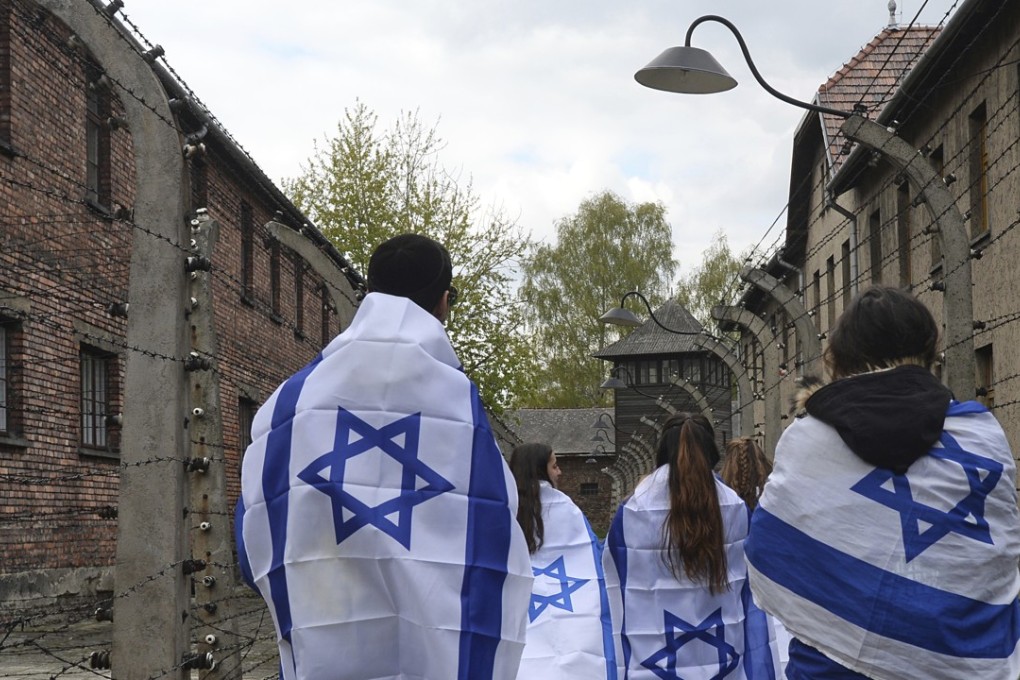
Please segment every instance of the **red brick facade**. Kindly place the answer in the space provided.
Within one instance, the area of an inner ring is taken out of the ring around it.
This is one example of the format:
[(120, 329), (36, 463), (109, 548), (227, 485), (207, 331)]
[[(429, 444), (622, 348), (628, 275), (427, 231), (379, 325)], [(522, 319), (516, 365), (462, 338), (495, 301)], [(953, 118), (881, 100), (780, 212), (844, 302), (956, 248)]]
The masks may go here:
[[(152, 237), (130, 219), (136, 181), (132, 133), (118, 122), (125, 93), (116, 83), (96, 82), (86, 48), (66, 26), (27, 0), (0, 1), (0, 100), (0, 322), (3, 326), (6, 393), (0, 438), (0, 575), (28, 571), (112, 565), (114, 558), (120, 431), (115, 417), (123, 411), (122, 389), (126, 354), (147, 349), (126, 347), (126, 319), (110, 313), (110, 306), (127, 301), (132, 240)], [(212, 272), (224, 449), (231, 505), (238, 491), (238, 464), (244, 441), (239, 432), (239, 404), (259, 405), (281, 380), (308, 362), (340, 328), (338, 311), (323, 303), (322, 280), (288, 249), (269, 239), (264, 225), (273, 219), (300, 228), (303, 218), (220, 131), (202, 139), (206, 151), (189, 161), (190, 212), (205, 206), (219, 227)], [(105, 100), (109, 115), (93, 141), (86, 131), (89, 87)], [(88, 200), (90, 179), (87, 164), (90, 143), (100, 144), (99, 203)], [(93, 385), (106, 388), (87, 396), (105, 409), (83, 420), (83, 389)], [(180, 110), (176, 124), (184, 135), (202, 128), (189, 110)], [(106, 437), (105, 446), (83, 446), (84, 420)], [(98, 358), (98, 374), (83, 375), (82, 351)], [(354, 305), (354, 286), (347, 292)]]

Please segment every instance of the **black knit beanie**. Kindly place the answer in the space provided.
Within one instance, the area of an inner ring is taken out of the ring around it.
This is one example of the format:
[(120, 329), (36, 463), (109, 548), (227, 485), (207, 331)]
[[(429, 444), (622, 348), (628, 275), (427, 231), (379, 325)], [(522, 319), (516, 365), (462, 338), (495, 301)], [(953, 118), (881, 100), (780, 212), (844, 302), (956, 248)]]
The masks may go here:
[(418, 234), (402, 234), (385, 241), (377, 247), (370, 259), (368, 269), (368, 287), (370, 292), (377, 292), (408, 298), (430, 313), (435, 309), (445, 291), (449, 289), (452, 279), (452, 268), (449, 255), (444, 246), (434, 240)]

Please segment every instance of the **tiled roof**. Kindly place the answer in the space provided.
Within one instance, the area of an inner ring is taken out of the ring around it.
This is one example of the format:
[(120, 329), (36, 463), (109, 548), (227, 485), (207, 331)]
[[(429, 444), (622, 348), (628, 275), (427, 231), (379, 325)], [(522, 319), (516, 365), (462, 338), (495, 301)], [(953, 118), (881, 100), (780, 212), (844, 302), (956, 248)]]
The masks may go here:
[(602, 428), (607, 431), (597, 441), (593, 440), (599, 429), (595, 425), (603, 413), (612, 418), (612, 408), (578, 408), (576, 409), (519, 409), (506, 412), (505, 419), (508, 424), (525, 443), (539, 442), (549, 444), (557, 455), (566, 454), (589, 454), (600, 444), (603, 452), (614, 453), (614, 433), (610, 427)]
[(653, 356), (704, 351), (694, 344), (694, 336), (703, 332), (703, 327), (687, 310), (674, 300), (669, 300), (655, 311), (655, 316), (665, 327), (682, 332), (684, 334), (672, 333), (662, 328), (650, 319), (641, 326), (636, 328), (629, 335), (593, 354), (594, 357), (609, 360), (626, 357), (651, 355)]
[[(866, 107), (868, 117), (874, 119), (896, 92), (902, 79), (918, 61), (939, 34), (941, 27), (918, 26), (907, 28), (886, 27), (854, 57), (838, 70), (819, 88), (815, 101), (820, 105), (839, 110), (851, 111), (858, 102)], [(845, 139), (838, 132), (844, 119), (826, 114), (820, 114), (828, 147), (829, 158), (834, 174), (846, 156), (842, 152)]]

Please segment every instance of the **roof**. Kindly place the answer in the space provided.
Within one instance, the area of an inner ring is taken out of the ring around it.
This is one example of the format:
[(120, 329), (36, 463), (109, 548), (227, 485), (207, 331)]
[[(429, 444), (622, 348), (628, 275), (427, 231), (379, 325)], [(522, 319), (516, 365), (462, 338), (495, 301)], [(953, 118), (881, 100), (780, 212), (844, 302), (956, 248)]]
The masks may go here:
[[(896, 93), (902, 80), (917, 63), (941, 31), (941, 27), (918, 26), (904, 28), (886, 27), (825, 82), (818, 90), (815, 100), (820, 105), (839, 110), (852, 111), (857, 104), (863, 105), (868, 113), (880, 112)], [(819, 114), (823, 125), (823, 131), (831, 172), (835, 174), (846, 155), (841, 151), (845, 140), (839, 132), (844, 119), (828, 114)]]
[[(985, 29), (999, 18), (1000, 13), (1011, 5), (1010, 0), (965, 0), (938, 34), (910, 72), (903, 79), (898, 89), (873, 119), (882, 124), (891, 124), (895, 119), (904, 123), (920, 110), (920, 115), (930, 115), (929, 111), (922, 110), (926, 101), (925, 92), (933, 87), (946, 84), (947, 74), (952, 72), (960, 57), (974, 41), (982, 37)], [(842, 171), (833, 177), (830, 187), (834, 195), (838, 195), (852, 187), (861, 174), (854, 169), (866, 163), (869, 155), (868, 150), (857, 145), (842, 166)]]
[[(574, 409), (519, 409), (506, 412), (505, 419), (524, 443), (538, 442), (549, 444), (557, 455), (588, 454), (601, 444), (603, 452), (610, 453), (615, 452), (614, 437), (611, 426), (613, 410), (609, 408), (578, 408)], [(597, 426), (597, 422), (601, 417), (604, 427)], [(610, 430), (599, 436), (599, 430)], [(610, 418), (603, 418), (604, 413)]]
[(705, 332), (701, 324), (682, 306), (674, 300), (668, 300), (655, 311), (654, 315), (662, 324), (673, 331), (666, 330), (650, 319), (620, 340), (593, 354), (593, 357), (610, 360), (634, 356), (653, 356), (700, 352), (704, 351), (694, 343), (694, 337)]

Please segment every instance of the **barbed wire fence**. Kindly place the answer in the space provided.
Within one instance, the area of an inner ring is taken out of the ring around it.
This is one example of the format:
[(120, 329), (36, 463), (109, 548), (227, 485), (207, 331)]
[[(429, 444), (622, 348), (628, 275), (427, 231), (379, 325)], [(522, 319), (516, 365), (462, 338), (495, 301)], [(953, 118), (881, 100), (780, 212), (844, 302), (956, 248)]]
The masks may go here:
[[(5, 377), (16, 396), (8, 410), (22, 432), (30, 432), (55, 450), (78, 450), (80, 442), (80, 389), (74, 388), (80, 372), (79, 345), (94, 346), (121, 356), (140, 354), (183, 371), (197, 360), (192, 354), (174, 355), (126, 341), (127, 319), (113, 312), (128, 298), (130, 244), (137, 239), (162, 239), (158, 232), (126, 215), (110, 220), (97, 219), (93, 207), (81, 197), (86, 187), (48, 157), (20, 151), (17, 161), (34, 169), (25, 176), (0, 176), (4, 190), (35, 198), (25, 204), (50, 206), (32, 214), (11, 202), (0, 219), (3, 268), (13, 274), (0, 293), (0, 317), (13, 338)], [(176, 677), (193, 669), (203, 677), (215, 670), (222, 677), (277, 678), (274, 628), (261, 599), (234, 588), (223, 590), (206, 584), (201, 573), (211, 568), (224, 573), (237, 573), (232, 559), (206, 560), (195, 554), (166, 564), (137, 583), (118, 583), (102, 597), (49, 597), (25, 595), (0, 604), (0, 678), (56, 678), (111, 677), (112, 620), (118, 603), (140, 595), (147, 583), (184, 576), (195, 594), (186, 613), (197, 633), (188, 640), (189, 655), (171, 668), (152, 670), (151, 678)], [(225, 441), (221, 432), (214, 438), (189, 437), (189, 446), (202, 447), (206, 455), (152, 458), (127, 464), (109, 453), (126, 444), (118, 439), (116, 419), (124, 404), (114, 401), (103, 416), (107, 434), (106, 449), (73, 461), (39, 457), (28, 460), (5, 460), (0, 468), (0, 487), (6, 495), (0, 513), (0, 535), (6, 545), (20, 545), (20, 557), (4, 564), (7, 572), (75, 545), (77, 563), (102, 563), (112, 555), (118, 514), (118, 479), (128, 467), (178, 465), (192, 476), (236, 475), (237, 442)], [(27, 29), (39, 19), (29, 4), (13, 3), (14, 31), (75, 87), (87, 88), (81, 52), (63, 49), (68, 39), (46, 23)], [(216, 349), (198, 351), (198, 363), (208, 360), (207, 374), (236, 389), (244, 381), (273, 384), (284, 377), (255, 363), (245, 367), (245, 378), (225, 367)], [(931, 226), (938, 216), (929, 216), (895, 249), (877, 250), (882, 271), (907, 253), (916, 262), (933, 251)], [(1019, 165), (1016, 136), (988, 159), (989, 176), (995, 176), (984, 191), (985, 201), (997, 200)], [(1020, 392), (1016, 387), (1019, 370), (997, 377), (990, 387), (1002, 386), (991, 409), (1001, 418), (1015, 418)], [(880, 231), (865, 234), (845, 257), (870, 252), (872, 241), (905, 219), (918, 226), (917, 206), (908, 204), (882, 220)], [(205, 272), (195, 270), (237, 300), (248, 286), (230, 266), (212, 264)], [(1016, 95), (987, 112), (988, 134), (1002, 136), (1018, 115)], [(1010, 326), (1020, 318), (1020, 309), (975, 321), (968, 343)], [(230, 524), (230, 510), (205, 510), (200, 521), (190, 513), (183, 521), (192, 542), (207, 531), (202, 522)], [(807, 305), (811, 313), (844, 297), (845, 287), (872, 280), (875, 263), (869, 262), (856, 277)], [(967, 95), (922, 146), (936, 143), (952, 120), (979, 93), (995, 70), (978, 75)], [(943, 176), (969, 177), (970, 141), (943, 162)], [(1005, 245), (1020, 220), (1000, 224), (982, 245), (981, 254), (992, 256)], [(806, 260), (823, 251), (848, 225), (842, 221), (822, 235), (813, 235)], [(268, 322), (301, 332), (293, 319), (276, 320), (273, 305), (257, 299), (252, 307)], [(936, 267), (908, 283), (915, 291), (930, 291), (945, 274)], [(66, 338), (55, 351), (30, 355), (27, 344), (44, 336)], [(741, 403), (738, 410), (751, 407), (756, 400), (778, 398), (779, 382), (763, 385), (754, 398)], [(234, 215), (241, 211), (237, 197), (223, 192), (210, 198)], [(182, 265), (196, 255), (190, 243), (172, 242)], [(220, 663), (218, 669), (202, 669), (206, 647)], [(968, 201), (978, 179), (957, 191), (958, 202)], [(810, 217), (809, 230), (830, 220), (820, 211)], [(1016, 63), (1007, 57), (1016, 44), (1004, 50), (997, 69)], [(312, 354), (319, 346), (310, 333), (302, 339)], [(67, 317), (70, 308), (86, 323), (77, 326)], [(113, 86), (122, 97), (136, 96), (115, 81)], [(122, 367), (109, 374), (114, 383), (124, 380)], [(854, 212), (862, 223), (868, 218), (866, 205)], [(254, 225), (257, 237), (270, 238), (264, 227)], [(893, 178), (875, 193), (895, 188)], [(156, 116), (176, 131), (176, 121)], [(781, 323), (791, 328), (797, 319), (784, 319)], [(42, 375), (63, 377), (60, 381), (38, 378)], [(48, 39), (28, 40), (41, 33)], [(210, 634), (221, 644), (208, 643)]]
[[(252, 283), (204, 239), (216, 228), (204, 210), (190, 216), (192, 238), (171, 236), (120, 204), (106, 213), (87, 198), (89, 187), (52, 148), (25, 144), (14, 149), (11, 171), (0, 174), (0, 189), (9, 197), (0, 219), (0, 340), (3, 344), (3, 419), (0, 423), (0, 542), (4, 547), (3, 573), (29, 574), (59, 563), (62, 576), (87, 580), (44, 595), (43, 579), (0, 583), (0, 678), (137, 677), (123, 670), (127, 658), (143, 652), (116, 647), (115, 625), (132, 626), (123, 616), (126, 604), (147, 609), (152, 584), (179, 584), (188, 594), (178, 620), (164, 621), (167, 636), (184, 629), (183, 653), (169, 663), (141, 663), (148, 678), (277, 678), (278, 664), (273, 623), (260, 597), (235, 583), (239, 568), (231, 547), (232, 510), (227, 501), (238, 493), (237, 471), (243, 440), (239, 432), (224, 436), (221, 385), (236, 393), (254, 384), (267, 392), (316, 353), (330, 336), (324, 321), (321, 336), (292, 315), (281, 315), (278, 302), (252, 293)], [(165, 115), (152, 100), (94, 59), (88, 45), (44, 9), (45, 3), (16, 0), (3, 4), (13, 39), (26, 56), (44, 65), (65, 90), (84, 93), (99, 87), (112, 94), (112, 111), (106, 124), (116, 154), (132, 136), (119, 102), (138, 104), (177, 140), (184, 131), (174, 115)], [(112, 564), (119, 525), (128, 510), (118, 500), (127, 473), (147, 469), (188, 479), (182, 518), (162, 517), (160, 521), (181, 530), (184, 552), (133, 582)], [(186, 432), (182, 453), (133, 459), (119, 454), (137, 443), (125, 440), (125, 382), (134, 356), (159, 365), (150, 381), (168, 373), (186, 377), (191, 405), (182, 416)], [(132, 342), (129, 327), (133, 249), (157, 242), (192, 292), (192, 305), (181, 305), (176, 323), (190, 336), (190, 351), (168, 351), (161, 345)], [(257, 361), (237, 362), (237, 347), (217, 348), (212, 312), (214, 292), (220, 310), (243, 304), (268, 328), (290, 331), (306, 357), (290, 368)], [(71, 11), (92, 13), (109, 27), (111, 37), (151, 64), (163, 55), (132, 26), (134, 38), (115, 17), (120, 3), (106, 6), (83, 0)], [(245, 210), (238, 194), (212, 182), (209, 200), (218, 215), (239, 215)], [(356, 287), (323, 276), (320, 299), (325, 307), (330, 297), (356, 305)], [(281, 258), (276, 276), (297, 281), (309, 264), (298, 256)], [(262, 221), (249, 224), (252, 242), (276, 251), (273, 231)], [(83, 370), (83, 356), (95, 352), (99, 374)], [(136, 178), (128, 176), (117, 179), (129, 188)]]

